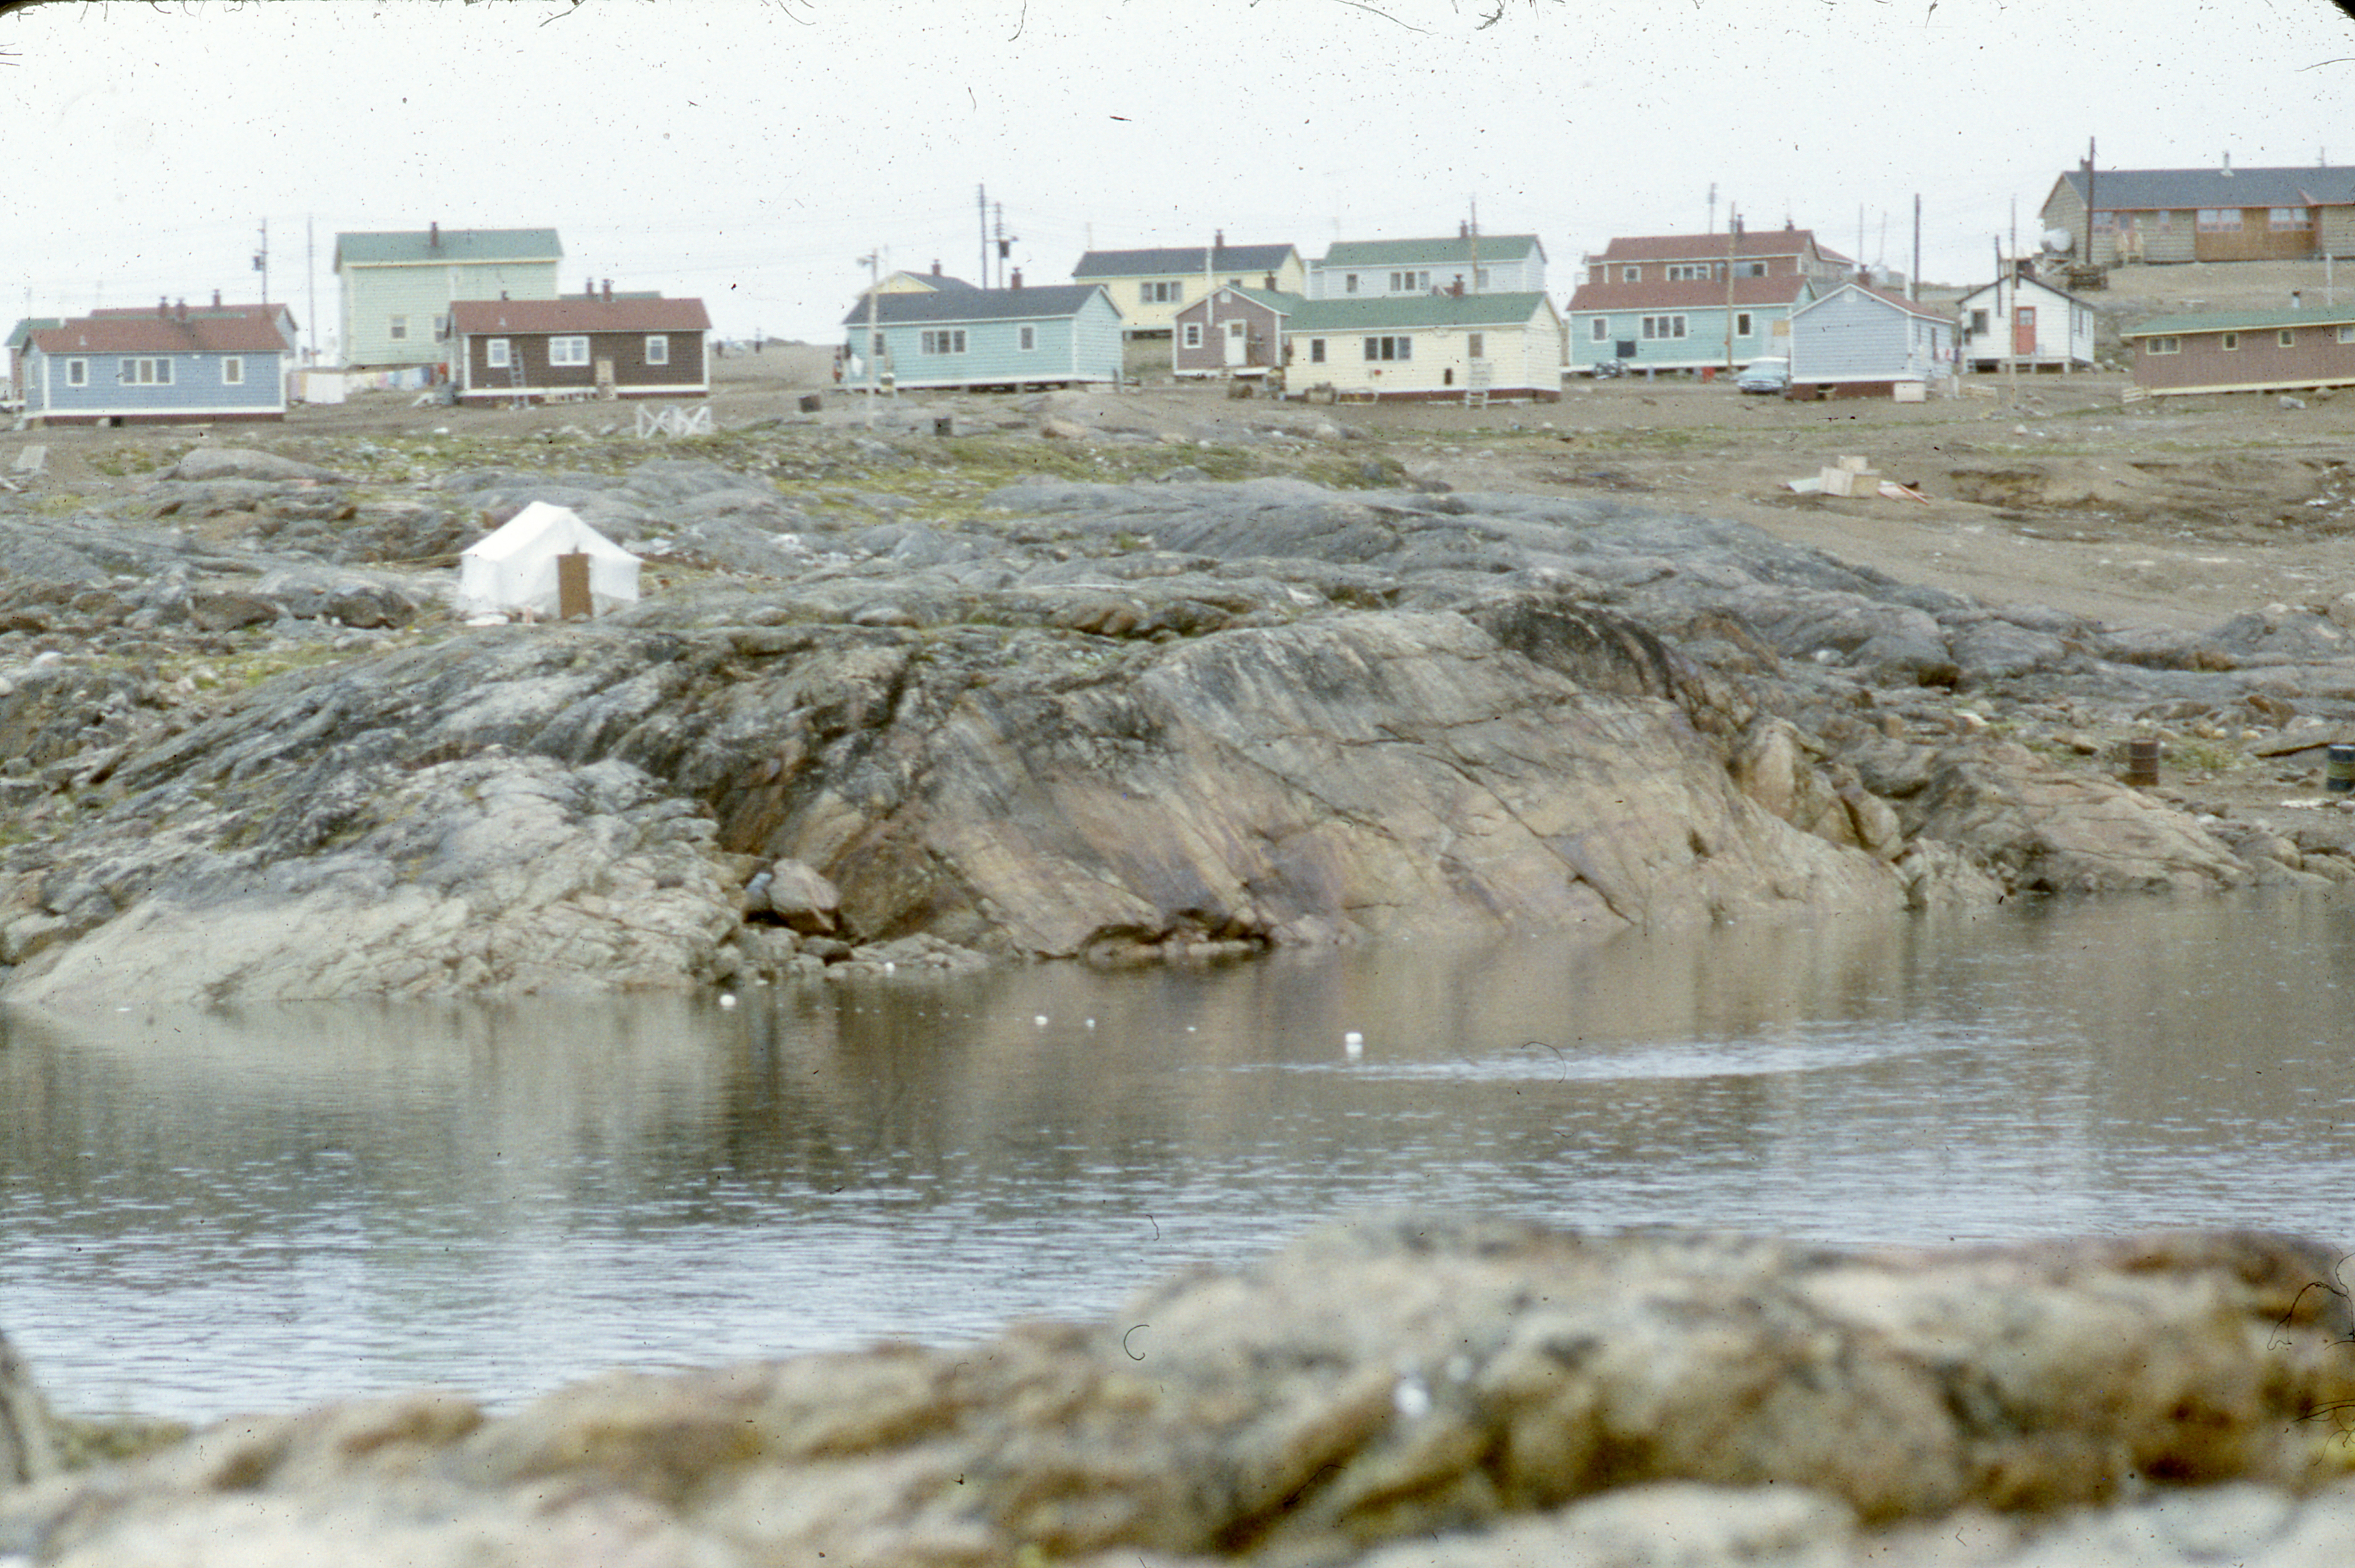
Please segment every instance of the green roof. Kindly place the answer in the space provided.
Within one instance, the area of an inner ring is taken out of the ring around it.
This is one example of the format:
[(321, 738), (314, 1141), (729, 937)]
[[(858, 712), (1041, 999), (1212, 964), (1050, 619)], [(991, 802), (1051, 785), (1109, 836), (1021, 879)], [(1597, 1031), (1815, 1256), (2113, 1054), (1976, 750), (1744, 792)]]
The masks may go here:
[(1413, 263), (1439, 265), (1471, 264), (1476, 250), (1479, 258), (1494, 262), (1519, 261), (1534, 251), (1542, 256), (1542, 247), (1536, 235), (1452, 236), (1396, 240), (1337, 241), (1329, 248), (1319, 265), (1325, 268), (1349, 266), (1369, 268)]
[(2216, 311), (2155, 317), (2121, 331), (2121, 338), (2163, 335), (2176, 336), (2212, 331), (2263, 330), (2294, 326), (2355, 323), (2355, 304), (2344, 306), (2312, 306), (2233, 311)]
[(11, 348), (21, 348), (34, 332), (54, 329), (64, 325), (64, 318), (38, 317), (21, 318), (11, 329), (5, 339), (0, 339), (0, 344)]
[(1533, 291), (1487, 293), (1405, 295), (1382, 298), (1340, 298), (1299, 301), (1288, 308), (1288, 329), (1295, 332), (1389, 330), (1459, 326), (1516, 326), (1524, 325), (1550, 302), (1546, 294)]
[(334, 269), (347, 265), (381, 265), (546, 261), (561, 260), (562, 249), (555, 229), (446, 229), (430, 230), (342, 233), (337, 235)]

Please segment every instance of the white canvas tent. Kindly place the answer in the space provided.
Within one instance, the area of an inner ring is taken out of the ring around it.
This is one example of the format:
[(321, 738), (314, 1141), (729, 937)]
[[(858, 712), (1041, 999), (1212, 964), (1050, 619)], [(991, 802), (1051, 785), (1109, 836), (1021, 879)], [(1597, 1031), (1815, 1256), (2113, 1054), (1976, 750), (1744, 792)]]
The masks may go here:
[(461, 553), (459, 596), (464, 609), (477, 613), (528, 612), (552, 620), (559, 613), (558, 557), (575, 551), (590, 559), (589, 580), (594, 613), (602, 614), (638, 599), (639, 559), (597, 532), (570, 508), (534, 501), (509, 521)]

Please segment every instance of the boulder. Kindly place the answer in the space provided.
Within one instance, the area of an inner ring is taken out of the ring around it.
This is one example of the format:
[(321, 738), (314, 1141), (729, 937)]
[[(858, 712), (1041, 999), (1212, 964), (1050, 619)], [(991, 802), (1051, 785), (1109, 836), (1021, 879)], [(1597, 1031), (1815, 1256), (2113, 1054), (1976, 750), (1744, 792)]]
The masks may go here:
[(0, 1494), (0, 1548), (37, 1541), (48, 1563), (549, 1563), (566, 1551), (647, 1564), (1261, 1562), (1503, 1568), (1518, 1563), (2184, 1563), (2335, 1561), (2355, 1534), (2355, 1506), (2324, 1420), (2355, 1394), (2355, 1360), (2335, 1249), (2254, 1233), (2203, 1233), (1945, 1250), (1849, 1251), (1719, 1234), (1584, 1235), (1515, 1221), (1406, 1212), (1318, 1231), (1254, 1264), (1183, 1274), (1093, 1323), (1017, 1325), (982, 1345), (876, 1349), (673, 1373), (609, 1373), (498, 1415), (451, 1393), (414, 1392), (225, 1423), (154, 1457)]
[(37, 1480), (53, 1473), (59, 1465), (59, 1447), (49, 1412), (27, 1369), (4, 1335), (0, 1335), (0, 1490), (11, 1484)]
[(295, 480), (335, 480), (337, 476), (330, 470), (261, 450), (242, 448), (218, 448), (198, 446), (185, 453), (163, 477), (187, 483), (229, 479), (282, 482)]

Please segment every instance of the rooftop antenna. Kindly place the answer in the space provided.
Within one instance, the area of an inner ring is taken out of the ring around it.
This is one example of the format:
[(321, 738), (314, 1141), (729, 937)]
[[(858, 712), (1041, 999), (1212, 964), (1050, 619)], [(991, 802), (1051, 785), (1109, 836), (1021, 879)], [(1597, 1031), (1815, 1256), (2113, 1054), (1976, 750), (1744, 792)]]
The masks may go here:
[[(998, 287), (1005, 287), (1010, 247), (1018, 238), (1006, 235), (1002, 202), (996, 204), (996, 243), (998, 266)], [(988, 283), (986, 275), (983, 283)]]
[(252, 265), (254, 271), (261, 273), (261, 302), (267, 304), (269, 299), (268, 258), (268, 240), (267, 221), (266, 217), (261, 220), (259, 247), (253, 257)]

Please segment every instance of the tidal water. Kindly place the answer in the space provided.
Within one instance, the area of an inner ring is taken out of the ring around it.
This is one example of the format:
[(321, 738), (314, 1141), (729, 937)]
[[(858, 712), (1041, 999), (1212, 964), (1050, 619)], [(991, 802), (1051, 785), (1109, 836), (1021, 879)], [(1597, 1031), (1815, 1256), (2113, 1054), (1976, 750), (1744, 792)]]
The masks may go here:
[(2355, 1217), (2355, 906), (2299, 897), (2051, 906), (1938, 922), (1830, 923), (1577, 944), (1544, 940), (1305, 955), (1205, 973), (1092, 974), (1070, 966), (718, 997), (169, 1013), (125, 1004), (98, 1019), (0, 1013), (0, 1319), (62, 1407), (208, 1418), (423, 1382), (454, 1385), (504, 1406), (607, 1367), (708, 1363), (905, 1338), (939, 1342), (983, 1336), (1017, 1316), (1094, 1316), (1184, 1264), (1241, 1262), (1322, 1221), (1397, 1204), (1503, 1211), (1579, 1227), (1707, 1225), (1854, 1243), (1943, 1243), (2194, 1226), (2264, 1226), (2347, 1244)]

